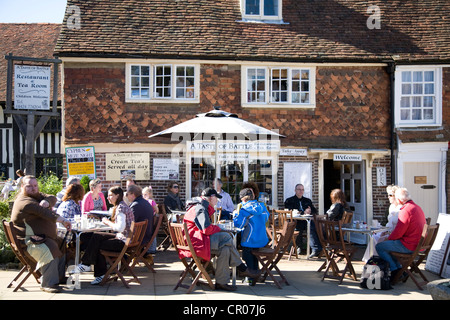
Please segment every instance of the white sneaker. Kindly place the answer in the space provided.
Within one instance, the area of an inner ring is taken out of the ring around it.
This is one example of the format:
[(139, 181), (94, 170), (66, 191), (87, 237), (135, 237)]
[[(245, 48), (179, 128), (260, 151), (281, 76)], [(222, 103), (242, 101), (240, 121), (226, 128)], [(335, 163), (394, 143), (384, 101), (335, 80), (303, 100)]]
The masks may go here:
[(91, 282), (91, 285), (97, 285), (101, 283), (104, 277), (104, 275), (97, 277)]
[(80, 273), (87, 272), (91, 271), (91, 267), (83, 264), (80, 264), (74, 268), (68, 272), (70, 273), (68, 274)]

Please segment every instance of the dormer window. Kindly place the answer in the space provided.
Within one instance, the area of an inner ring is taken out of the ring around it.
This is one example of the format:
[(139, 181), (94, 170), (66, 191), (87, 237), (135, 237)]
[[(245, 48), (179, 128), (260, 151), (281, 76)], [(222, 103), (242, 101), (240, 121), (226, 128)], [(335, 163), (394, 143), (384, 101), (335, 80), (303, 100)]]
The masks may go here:
[(243, 19), (248, 20), (256, 20), (260, 21), (271, 20), (282, 20), (281, 8), (282, 6), (282, 0), (241, 0)]

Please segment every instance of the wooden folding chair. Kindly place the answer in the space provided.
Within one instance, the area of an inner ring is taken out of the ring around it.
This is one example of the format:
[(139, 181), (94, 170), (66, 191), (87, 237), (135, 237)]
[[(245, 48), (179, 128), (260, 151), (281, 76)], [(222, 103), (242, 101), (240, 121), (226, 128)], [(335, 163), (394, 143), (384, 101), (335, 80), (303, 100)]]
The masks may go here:
[[(163, 252), (164, 251), (165, 251), (172, 245), (171, 238), (169, 230), (169, 224), (170, 222), (167, 216), (167, 214), (166, 209), (164, 204), (158, 204), (159, 212), (159, 214), (163, 216), (163, 217), (161, 228), (162, 232), (163, 230), (164, 237), (163, 241), (160, 243), (157, 249), (159, 250), (162, 248), (164, 248)], [(164, 246), (167, 242), (167, 246), (165, 248)]]
[[(356, 273), (351, 262), (351, 258), (356, 251), (356, 248), (344, 242), (342, 227), (342, 221), (317, 220), (318, 232), (318, 236), (324, 250), (327, 266), (322, 278), (322, 282), (326, 278), (338, 279), (340, 285), (343, 280), (348, 271), (353, 280), (357, 281)], [(345, 263), (344, 269), (340, 270), (337, 262), (342, 259)]]
[[(282, 289), (281, 284), (284, 283), (289, 286), (289, 284), (286, 278), (277, 265), (285, 253), (287, 251), (296, 227), (296, 221), (285, 221), (279, 238), (277, 244), (274, 248), (266, 247), (253, 250), (252, 249), (252, 253), (257, 259), (262, 266), (261, 270), (262, 280), (264, 282), (268, 275), (273, 280), (276, 286), (280, 289)], [(272, 272), (273, 269), (275, 269), (281, 278), (281, 282), (277, 280)]]
[(37, 262), (22, 246), (18, 238), (12, 221), (9, 222), (3, 219), (2, 223), (5, 234), (8, 242), (12, 250), (16, 256), (23, 266), (19, 272), (14, 278), (8, 285), (7, 288), (10, 288), (13, 284), (17, 282), (24, 273), (27, 272), (25, 276), (14, 288), (13, 292), (16, 292), (25, 282), (32, 274), (37, 281), (40, 285), (40, 281), (41, 273), (36, 268)]
[[(129, 233), (126, 239), (123, 249), (119, 252), (100, 250), (100, 252), (105, 258), (110, 265), (110, 267), (107, 271), (100, 285), (103, 285), (109, 281), (116, 280), (120, 278), (125, 287), (129, 288), (129, 282), (136, 282), (140, 285), (140, 281), (130, 266), (131, 262), (136, 255), (144, 237), (148, 221), (146, 220), (141, 222), (132, 222)], [(125, 279), (123, 273), (128, 272), (132, 275), (132, 279), (128, 280)], [(127, 258), (125, 254), (129, 255)]]
[(149, 249), (154, 240), (155, 240), (161, 225), (163, 219), (163, 215), (160, 214), (157, 218), (155, 215), (156, 222), (154, 219), (154, 223), (153, 225), (154, 227), (152, 236), (150, 240), (146, 243), (142, 243), (140, 248), (138, 250), (139, 254), (136, 255), (130, 267), (132, 269), (134, 269), (135, 265), (139, 263), (140, 262), (144, 263), (148, 270), (154, 273), (156, 273), (156, 272), (150, 263), (144, 257)]
[(344, 224), (348, 224), (352, 222), (353, 214), (353, 212), (351, 211), (344, 211), (344, 213), (341, 219), (343, 225)]
[[(206, 269), (211, 263), (211, 261), (199, 258), (196, 254), (189, 235), (186, 223), (169, 223), (169, 229), (173, 244), (176, 249), (180, 259), (185, 267), (185, 270), (180, 275), (179, 280), (174, 288), (175, 291), (178, 287), (182, 287), (188, 289), (187, 293), (191, 293), (197, 284), (200, 283), (200, 278), (202, 277), (207, 281), (207, 285), (214, 291), (215, 287)], [(189, 273), (193, 279), (190, 286), (183, 284), (184, 280)]]
[[(277, 242), (277, 238), (281, 233), (285, 222), (297, 221), (293, 219), (292, 210), (279, 210), (273, 209), (272, 212), (273, 219), (275, 219), (273, 223), (274, 228), (276, 237), (275, 238), (275, 245)], [(289, 254), (288, 260), (290, 260), (293, 254), (298, 258), (296, 239), (300, 234), (300, 232), (295, 230), (292, 236), (292, 242), (291, 240), (292, 245), (289, 251), (286, 251), (286, 254)]]
[[(423, 228), (422, 234), (419, 243), (413, 253), (409, 254), (405, 253), (391, 252), (389, 253), (403, 266), (400, 270), (392, 280), (393, 284), (397, 283), (404, 272), (406, 272), (408, 276), (403, 279), (403, 282), (406, 282), (409, 277), (410, 277), (419, 289), (423, 291), (423, 286), (429, 282), (428, 280), (418, 267), (426, 258), (435, 240), (439, 228), (439, 224), (431, 225), (425, 224)], [(418, 273), (423, 281), (419, 282), (415, 276), (414, 278), (413, 272)]]

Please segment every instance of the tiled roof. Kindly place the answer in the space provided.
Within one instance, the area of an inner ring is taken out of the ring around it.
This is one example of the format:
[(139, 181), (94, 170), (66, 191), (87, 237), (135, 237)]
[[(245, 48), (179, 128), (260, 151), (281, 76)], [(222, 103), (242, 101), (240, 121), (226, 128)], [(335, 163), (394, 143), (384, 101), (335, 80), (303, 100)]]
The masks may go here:
[[(397, 1), (317, 0), (283, 0), (283, 24), (272, 24), (243, 22), (238, 0), (68, 0), (68, 5), (78, 5), (81, 13), (81, 28), (75, 29), (64, 23), (55, 51), (61, 56), (172, 57), (211, 59), (274, 60), (297, 61), (381, 61), (394, 59), (400, 61), (450, 61), (450, 0)], [(378, 5), (381, 11), (381, 29), (371, 29), (367, 28), (367, 20), (372, 13), (367, 11), (370, 5)]]
[(35, 23), (31, 24), (21, 23), (0, 23), (0, 101), (6, 101), (6, 86), (7, 60), (3, 58), (11, 52), (14, 56), (20, 56), (51, 59), (53, 58), (53, 51), (61, 28), (61, 24)]

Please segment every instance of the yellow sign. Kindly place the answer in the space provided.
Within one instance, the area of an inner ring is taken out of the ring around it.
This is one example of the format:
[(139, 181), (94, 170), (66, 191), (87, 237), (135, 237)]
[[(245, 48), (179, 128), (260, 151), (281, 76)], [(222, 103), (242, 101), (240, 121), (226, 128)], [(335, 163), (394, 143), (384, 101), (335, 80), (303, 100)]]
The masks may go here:
[(87, 147), (78, 147), (66, 148), (66, 160), (68, 171), (68, 176), (76, 176), (81, 177), (87, 175), (91, 179), (96, 179), (95, 156), (95, 149), (91, 146)]

